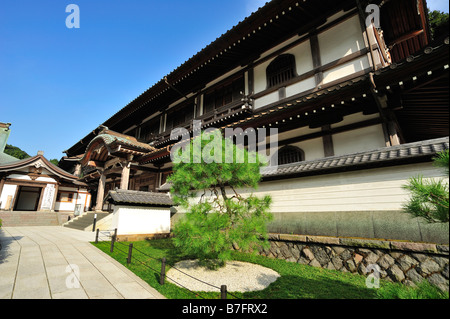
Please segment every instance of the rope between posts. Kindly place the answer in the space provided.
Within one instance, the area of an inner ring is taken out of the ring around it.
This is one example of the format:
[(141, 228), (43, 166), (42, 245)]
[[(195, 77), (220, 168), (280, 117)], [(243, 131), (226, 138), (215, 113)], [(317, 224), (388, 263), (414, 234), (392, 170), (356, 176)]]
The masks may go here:
[[(187, 276), (204, 284), (210, 286), (219, 290), (220, 292), (221, 288), (214, 285), (197, 278), (179, 269), (173, 265), (167, 264), (172, 268)], [(97, 238), (99, 242), (103, 242), (107, 243), (108, 242), (100, 239), (108, 238), (108, 240), (114, 237), (109, 231), (99, 231)], [(164, 272), (164, 277), (170, 280), (179, 286), (185, 289), (199, 297), (203, 299), (207, 299), (206, 298), (197, 293), (192, 291), (172, 278), (168, 277)], [(157, 261), (162, 262), (162, 259), (154, 257), (134, 247), (131, 248), (145, 256)], [(139, 259), (134, 256), (133, 259), (139, 262), (139, 263), (157, 273), (159, 273), (159, 271), (150, 266), (146, 263)], [(130, 253), (121, 249), (116, 246), (117, 250), (126, 255)], [(237, 299), (241, 299), (233, 294), (227, 291), (226, 293), (232, 296)], [(126, 244), (115, 240), (114, 243), (119, 243), (120, 245), (127, 246)], [(108, 235), (103, 236), (106, 232)], [(102, 233), (102, 236), (99, 234)]]

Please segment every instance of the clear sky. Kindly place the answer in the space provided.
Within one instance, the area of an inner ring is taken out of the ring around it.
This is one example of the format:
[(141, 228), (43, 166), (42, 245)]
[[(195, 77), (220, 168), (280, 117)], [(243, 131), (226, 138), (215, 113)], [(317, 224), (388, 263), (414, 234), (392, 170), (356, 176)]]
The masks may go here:
[[(261, 0), (168, 0), (164, 1), (142, 0), (1, 0), (0, 5), (0, 122), (12, 123), (10, 137), (8, 143), (19, 147), (32, 156), (36, 155), (38, 150), (43, 150), (48, 159), (59, 159), (64, 156), (62, 152), (70, 147), (158, 81), (265, 3)], [(80, 29), (67, 29), (65, 22), (68, 15), (65, 11), (67, 5), (73, 3), (80, 8)], [(448, 12), (449, 5), (447, 0), (428, 0), (428, 6), (432, 9)]]

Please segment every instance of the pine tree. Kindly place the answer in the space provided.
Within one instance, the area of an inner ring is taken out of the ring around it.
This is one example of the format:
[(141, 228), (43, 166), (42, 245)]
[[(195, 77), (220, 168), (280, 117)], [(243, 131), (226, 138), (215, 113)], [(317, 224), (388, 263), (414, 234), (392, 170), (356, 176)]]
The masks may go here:
[(421, 217), (430, 222), (437, 223), (439, 222), (444, 223), (449, 222), (449, 183), (448, 179), (449, 173), (449, 149), (438, 154), (436, 158), (433, 159), (435, 166), (443, 168), (448, 178), (436, 180), (437, 179), (424, 180), (422, 176), (413, 177), (407, 182), (409, 183), (403, 187), (411, 192), (410, 199), (404, 206), (405, 211), (416, 217)]
[(266, 223), (272, 219), (272, 215), (269, 211), (271, 200), (270, 195), (259, 198), (252, 194), (244, 197), (236, 191), (243, 188), (256, 189), (261, 178), (259, 169), (264, 165), (259, 156), (233, 144), (229, 138), (223, 138), (219, 130), (211, 134), (204, 134), (190, 141), (186, 148), (177, 150), (184, 162), (174, 163), (174, 173), (169, 179), (173, 185), (171, 190), (175, 202), (186, 210), (186, 215), (174, 226), (174, 244), (184, 252), (197, 258), (204, 264), (212, 268), (223, 266), (230, 256), (235, 247), (245, 251), (256, 249), (261, 245), (267, 247), (268, 243)]

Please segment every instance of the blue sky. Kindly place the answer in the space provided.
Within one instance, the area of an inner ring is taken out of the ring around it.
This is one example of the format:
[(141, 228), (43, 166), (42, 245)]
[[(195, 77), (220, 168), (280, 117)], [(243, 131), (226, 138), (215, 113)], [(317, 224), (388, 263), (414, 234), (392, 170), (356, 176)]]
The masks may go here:
[[(32, 156), (42, 149), (48, 159), (61, 158), (64, 150), (70, 147), (174, 69), (265, 3), (260, 0), (171, 0), (162, 1), (144, 0), (1, 0), (0, 5), (0, 122), (10, 122), (12, 131), (8, 143), (20, 147)], [(68, 29), (65, 24), (66, 16), (65, 7), (71, 3), (77, 4), (80, 9), (80, 29)], [(448, 0), (427, 0), (430, 8), (448, 12)]]

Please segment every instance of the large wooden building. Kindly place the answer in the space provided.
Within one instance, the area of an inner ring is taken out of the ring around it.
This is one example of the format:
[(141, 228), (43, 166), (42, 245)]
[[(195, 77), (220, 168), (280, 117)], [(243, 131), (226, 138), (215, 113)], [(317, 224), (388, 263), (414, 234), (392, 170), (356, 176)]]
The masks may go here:
[(379, 22), (368, 19), (372, 11), (365, 12), (369, 2), (356, 0), (273, 0), (225, 33), (150, 88), (66, 151), (60, 165), (78, 175), (82, 181), (90, 184), (97, 198), (97, 210), (103, 210), (103, 199), (108, 191), (115, 188), (146, 191), (166, 191), (165, 180), (171, 172), (170, 151), (176, 141), (170, 140), (171, 129), (182, 127), (192, 131), (192, 120), (200, 120), (203, 128), (278, 128), (278, 170), (266, 171), (257, 193), (272, 194), (275, 219), (269, 230), (282, 233), (404, 239), (420, 241), (448, 242), (448, 230), (441, 231), (413, 219), (400, 211), (408, 195), (402, 187), (410, 177), (420, 173), (429, 178), (441, 177), (443, 173), (432, 166), (431, 159), (437, 152), (448, 149), (449, 77), (449, 39), (447, 35), (434, 39), (430, 37), (425, 0), (369, 1), (379, 8)]

